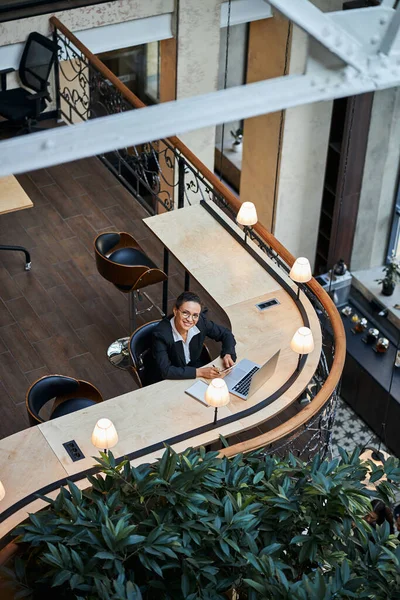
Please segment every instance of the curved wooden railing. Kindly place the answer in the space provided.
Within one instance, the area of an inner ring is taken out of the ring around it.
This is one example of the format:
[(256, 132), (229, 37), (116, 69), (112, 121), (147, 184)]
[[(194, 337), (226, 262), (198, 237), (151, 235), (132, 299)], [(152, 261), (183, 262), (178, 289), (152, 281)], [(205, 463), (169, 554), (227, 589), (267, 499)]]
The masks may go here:
[[(335, 353), (331, 369), (327, 378), (321, 389), (309, 405), (305, 406), (299, 413), (271, 431), (241, 443), (230, 446), (222, 451), (224, 455), (229, 456), (242, 452), (248, 452), (269, 445), (294, 433), (318, 414), (334, 393), (340, 380), (345, 360), (346, 348), (345, 332), (341, 318), (333, 302), (328, 294), (313, 277), (306, 285), (319, 301), (328, 315), (333, 333)], [(96, 69), (117, 88), (126, 101), (136, 109), (145, 108), (145, 104), (118, 79), (85, 45), (81, 43), (57, 17), (53, 16), (49, 22), (74, 44), (92, 65)], [(238, 211), (242, 203), (237, 198), (198, 158), (178, 137), (172, 136), (166, 140), (197, 170), (226, 201), (234, 211)], [(274, 250), (285, 262), (290, 268), (296, 259), (264, 226), (258, 223), (253, 228), (260, 238)]]

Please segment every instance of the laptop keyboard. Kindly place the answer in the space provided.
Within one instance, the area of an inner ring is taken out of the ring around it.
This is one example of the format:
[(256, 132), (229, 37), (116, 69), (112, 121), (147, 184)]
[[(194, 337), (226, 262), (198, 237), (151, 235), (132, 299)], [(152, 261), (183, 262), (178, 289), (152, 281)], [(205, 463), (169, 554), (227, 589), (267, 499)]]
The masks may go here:
[(232, 387), (232, 391), (238, 392), (239, 393), (245, 396), (247, 396), (248, 393), (250, 388), (251, 382), (253, 376), (259, 369), (259, 367), (255, 366), (250, 370), (248, 374)]

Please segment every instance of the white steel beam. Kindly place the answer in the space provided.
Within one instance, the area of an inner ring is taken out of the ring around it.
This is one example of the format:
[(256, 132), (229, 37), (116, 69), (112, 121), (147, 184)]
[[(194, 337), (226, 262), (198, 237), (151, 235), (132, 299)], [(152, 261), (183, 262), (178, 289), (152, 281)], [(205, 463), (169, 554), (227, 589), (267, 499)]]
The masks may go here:
[(352, 66), (361, 72), (366, 72), (367, 62), (361, 44), (358, 39), (351, 35), (343, 28), (329, 18), (329, 13), (324, 13), (307, 0), (268, 0), (268, 2), (294, 23), (318, 41), (347, 64)]
[[(397, 20), (393, 25), (395, 36), (389, 36), (392, 42), (389, 56), (379, 52), (379, 44), (384, 38), (390, 26), (391, 19), (399, 13), (382, 6), (330, 14), (327, 18), (306, 0), (269, 0), (272, 4), (280, 9), (319, 41), (310, 45), (305, 75), (292, 75), (202, 95), (102, 118), (71, 126), (20, 137), (0, 143), (0, 175), (18, 173), (90, 156), (159, 139), (210, 126), (278, 111), (304, 104), (344, 97), (400, 85), (400, 74), (399, 37), (397, 33)], [(351, 54), (352, 66), (343, 66), (343, 53), (335, 41), (335, 35), (342, 35), (343, 50), (349, 51), (347, 42), (355, 43), (356, 50)], [(321, 34), (335, 45), (336, 50), (332, 53), (326, 39), (321, 39)], [(322, 29), (328, 22), (333, 38)]]
[(400, 4), (397, 8), (395, 13), (391, 20), (384, 36), (381, 43), (379, 50), (383, 53), (388, 55), (392, 54), (393, 48), (395, 48), (400, 37)]
[[(325, 78), (309, 75), (292, 75), (237, 87), (208, 94), (166, 103), (105, 117), (66, 127), (14, 138), (0, 143), (0, 176), (18, 173), (53, 165), (163, 138), (208, 126), (274, 112), (299, 105), (376, 90), (376, 84), (372, 79), (361, 76), (353, 69), (346, 68), (332, 74), (328, 83)], [(400, 70), (395, 78), (380, 82), (380, 87), (389, 87), (400, 84)]]

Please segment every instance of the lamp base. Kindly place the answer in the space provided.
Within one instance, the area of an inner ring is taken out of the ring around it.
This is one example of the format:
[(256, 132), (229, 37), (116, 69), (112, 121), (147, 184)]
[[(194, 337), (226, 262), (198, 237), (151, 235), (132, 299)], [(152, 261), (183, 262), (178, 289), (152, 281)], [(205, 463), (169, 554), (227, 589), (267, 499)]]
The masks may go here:
[(218, 409), (216, 406), (214, 413), (214, 417), (213, 424), (216, 424), (217, 422), (217, 417)]

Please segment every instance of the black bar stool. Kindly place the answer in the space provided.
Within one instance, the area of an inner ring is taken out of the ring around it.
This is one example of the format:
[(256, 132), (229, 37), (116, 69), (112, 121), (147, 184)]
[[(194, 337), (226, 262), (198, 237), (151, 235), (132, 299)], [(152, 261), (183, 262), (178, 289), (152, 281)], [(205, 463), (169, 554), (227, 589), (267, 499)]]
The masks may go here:
[(45, 404), (54, 399), (54, 404), (50, 416), (50, 420), (96, 404), (103, 401), (100, 391), (92, 384), (86, 381), (60, 375), (49, 375), (41, 378), (34, 382), (27, 391), (26, 398), (26, 406), (28, 413), (29, 420), (31, 425), (36, 425), (45, 421), (40, 415), (40, 413)]
[[(114, 284), (120, 291), (130, 294), (129, 311), (129, 321), (130, 333), (136, 330), (137, 315), (150, 310), (154, 307), (164, 316), (162, 310), (154, 304), (147, 294), (141, 290), (146, 287), (167, 280), (167, 275), (153, 263), (130, 234), (123, 232), (117, 233), (112, 232), (99, 234), (94, 242), (95, 248), (96, 263), (98, 271), (104, 278)], [(129, 337), (117, 339), (107, 350), (107, 355), (112, 365), (125, 369), (130, 368), (131, 364), (129, 354)], [(144, 310), (138, 311), (136, 306), (137, 300), (141, 300), (142, 294), (151, 304)]]

